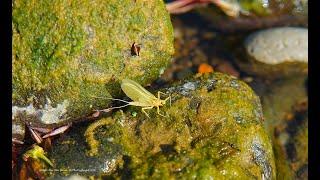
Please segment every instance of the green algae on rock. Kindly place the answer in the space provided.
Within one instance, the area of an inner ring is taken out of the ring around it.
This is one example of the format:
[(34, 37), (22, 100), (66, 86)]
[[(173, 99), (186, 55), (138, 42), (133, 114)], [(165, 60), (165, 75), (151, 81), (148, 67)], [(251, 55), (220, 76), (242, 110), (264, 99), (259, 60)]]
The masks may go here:
[[(86, 154), (87, 146), (86, 141), (83, 135), (86, 129), (85, 124), (76, 124), (70, 131), (53, 143), (53, 147), (48, 153), (48, 157), (53, 163), (55, 168), (50, 168), (44, 173), (48, 178), (53, 179), (62, 179), (75, 173), (88, 177), (93, 176), (99, 174), (107, 174), (113, 171), (117, 166), (122, 157), (122, 147), (112, 142), (111, 138), (100, 139), (108, 146), (102, 151), (100, 156), (91, 156)], [(109, 136), (108, 129), (101, 128), (101, 132), (106, 136)], [(54, 171), (54, 169), (57, 169), (60, 171)]]
[[(173, 31), (169, 16), (162, 1), (132, 0), (116, 0), (104, 1), (100, 0), (90, 1), (86, 0), (74, 1), (54, 1), (46, 0), (37, 2), (24, 0), (14, 0), (12, 6), (13, 51), (12, 55), (13, 77), (13, 105), (17, 113), (21, 112), (26, 114), (34, 112), (34, 116), (40, 121), (44, 119), (43, 114), (54, 122), (40, 122), (44, 124), (61, 123), (87, 115), (94, 109), (105, 108), (110, 101), (102, 99), (93, 98), (92, 96), (110, 97), (119, 95), (119, 81), (124, 78), (131, 78), (144, 85), (148, 84), (158, 77), (163, 69), (168, 65), (174, 52), (173, 45)], [(131, 55), (131, 47), (134, 42), (142, 45), (139, 56)]]
[[(270, 140), (264, 129), (262, 122), (263, 117), (259, 98), (254, 93), (245, 83), (234, 78), (220, 73), (214, 73), (206, 77), (189, 80), (166, 89), (160, 90), (172, 96), (172, 105), (161, 106), (161, 111), (166, 113), (168, 117), (159, 116), (154, 108), (149, 111), (150, 119), (141, 112), (139, 107), (129, 107), (125, 112), (119, 111), (112, 117), (102, 119), (90, 125), (85, 134), (89, 146), (88, 155), (95, 157), (102, 156), (109, 148), (109, 143), (121, 145), (122, 160), (113, 171), (105, 176), (119, 178), (148, 179), (153, 178), (157, 179), (180, 178), (229, 178), (246, 179), (250, 178), (263, 179), (275, 179), (276, 170)], [(132, 112), (139, 112), (133, 117)]]

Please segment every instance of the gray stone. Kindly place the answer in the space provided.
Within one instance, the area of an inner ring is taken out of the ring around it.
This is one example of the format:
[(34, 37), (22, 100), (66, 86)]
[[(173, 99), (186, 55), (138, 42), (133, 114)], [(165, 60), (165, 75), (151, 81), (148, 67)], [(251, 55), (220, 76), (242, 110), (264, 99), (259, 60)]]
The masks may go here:
[(247, 53), (251, 56), (256, 60), (260, 62), (273, 65), (278, 64), (285, 62), (299, 62), (308, 63), (308, 29), (303, 28), (289, 27), (282, 27), (280, 28), (274, 28), (257, 32), (251, 35), (247, 38), (245, 42), (245, 46)]

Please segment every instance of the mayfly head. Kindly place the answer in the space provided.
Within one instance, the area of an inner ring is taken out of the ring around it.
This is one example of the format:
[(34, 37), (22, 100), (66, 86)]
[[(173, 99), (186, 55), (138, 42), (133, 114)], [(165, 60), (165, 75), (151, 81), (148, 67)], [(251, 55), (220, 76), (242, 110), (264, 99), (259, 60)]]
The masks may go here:
[(158, 107), (163, 106), (166, 104), (166, 100), (159, 99), (155, 99), (152, 104), (153, 104), (154, 107)]

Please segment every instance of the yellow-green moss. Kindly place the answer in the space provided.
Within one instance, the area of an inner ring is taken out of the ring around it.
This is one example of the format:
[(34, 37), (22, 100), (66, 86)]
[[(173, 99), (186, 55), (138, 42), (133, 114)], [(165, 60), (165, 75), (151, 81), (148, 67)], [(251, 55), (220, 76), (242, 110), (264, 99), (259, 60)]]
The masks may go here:
[[(114, 143), (121, 145), (124, 154), (129, 160), (118, 170), (129, 172), (129, 176), (135, 179), (142, 179), (205, 178), (213, 178), (226, 179), (230, 177), (240, 179), (264, 179), (275, 179), (275, 167), (272, 148), (270, 140), (261, 123), (262, 115), (259, 99), (246, 84), (232, 77), (219, 73), (215, 73), (206, 78), (191, 80), (161, 91), (171, 94), (173, 101), (171, 106), (168, 104), (160, 108), (160, 112), (168, 114), (166, 118), (158, 115), (155, 109), (149, 111), (150, 119), (140, 111), (140, 107), (129, 107), (125, 113), (118, 112), (112, 117), (114, 124), (108, 124), (109, 128), (105, 134), (97, 124), (108, 123), (110, 119), (102, 119), (90, 125), (88, 129), (95, 139), (99, 141), (99, 145), (89, 143), (90, 149), (95, 149), (99, 152), (104, 152), (108, 146), (100, 139), (112, 138)], [(128, 174), (112, 174), (113, 177), (127, 177)], [(131, 115), (131, 111), (138, 112), (136, 118)], [(87, 141), (92, 142), (90, 137)]]
[[(106, 107), (108, 100), (92, 98), (92, 96), (102, 96), (107, 97), (120, 95), (119, 82), (124, 78), (134, 79), (143, 84), (150, 83), (159, 76), (159, 69), (167, 67), (173, 54), (173, 31), (169, 15), (165, 8), (164, 2), (160, 0), (155, 1), (139, 0), (114, 0), (106, 1), (100, 0), (90, 1), (86, 0), (72, 1), (55, 1), (45, 0), (41, 1), (15, 0), (13, 4), (12, 20), (13, 42), (12, 46), (13, 50), (12, 56), (13, 74), (13, 105), (26, 106), (32, 103), (39, 107), (44, 105), (47, 97), (51, 99), (54, 105), (68, 99), (71, 103), (68, 114), (72, 119), (89, 113), (94, 109)], [(131, 45), (135, 42), (141, 45), (140, 56), (131, 56)], [(33, 96), (33, 100), (29, 100)]]

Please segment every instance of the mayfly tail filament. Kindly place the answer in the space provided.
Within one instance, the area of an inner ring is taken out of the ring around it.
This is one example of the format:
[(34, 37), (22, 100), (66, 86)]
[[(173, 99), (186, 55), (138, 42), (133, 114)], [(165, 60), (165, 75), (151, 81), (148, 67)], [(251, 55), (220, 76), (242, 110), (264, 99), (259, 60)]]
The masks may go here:
[(129, 104), (125, 104), (125, 105), (114, 107), (109, 108), (101, 110), (97, 110), (97, 111), (102, 112), (109, 112), (114, 109), (117, 109), (125, 107), (131, 105)]
[(111, 107), (106, 109), (101, 110), (97, 110), (97, 111), (102, 112), (109, 112), (114, 109), (119, 109), (130, 105), (130, 102), (120, 99), (112, 98), (102, 97), (92, 96), (95, 98), (107, 99), (114, 100), (127, 103), (127, 104), (120, 106), (115, 107)]

